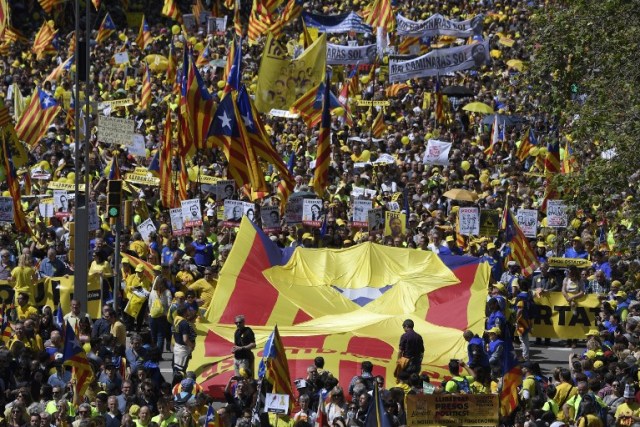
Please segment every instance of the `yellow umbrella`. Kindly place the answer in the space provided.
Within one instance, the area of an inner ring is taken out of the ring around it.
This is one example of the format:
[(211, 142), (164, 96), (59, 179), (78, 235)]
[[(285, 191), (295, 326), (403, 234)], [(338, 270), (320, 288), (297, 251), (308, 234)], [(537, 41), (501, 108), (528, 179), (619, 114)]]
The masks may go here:
[(456, 188), (458, 189), (453, 189), (448, 191), (443, 194), (444, 197), (454, 200), (463, 201), (474, 202), (478, 200), (479, 196), (474, 192), (469, 191), (464, 189)]
[(144, 59), (148, 64), (150, 70), (154, 72), (159, 72), (166, 71), (168, 67), (168, 59), (162, 55), (154, 54), (150, 54)]
[(506, 64), (510, 68), (512, 68), (522, 72), (524, 68), (524, 64), (522, 60), (514, 59), (509, 59)]
[(479, 113), (486, 114), (490, 114), (494, 113), (494, 111), (492, 107), (484, 103), (480, 102), (473, 102), (464, 106), (462, 109), (466, 111)]

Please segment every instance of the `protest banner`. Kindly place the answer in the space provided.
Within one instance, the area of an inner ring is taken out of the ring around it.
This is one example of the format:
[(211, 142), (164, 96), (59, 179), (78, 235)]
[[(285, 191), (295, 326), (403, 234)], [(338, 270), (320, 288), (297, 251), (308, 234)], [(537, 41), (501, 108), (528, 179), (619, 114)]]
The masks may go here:
[(126, 51), (124, 52), (118, 52), (114, 54), (114, 63), (118, 65), (125, 64), (129, 63), (129, 56), (127, 52)]
[(153, 186), (159, 186), (160, 182), (159, 178), (151, 175), (150, 173), (145, 174), (137, 173), (129, 173), (125, 174), (125, 180), (131, 183), (135, 184)]
[(547, 227), (555, 227), (559, 228), (568, 226), (568, 215), (566, 211), (566, 204), (561, 200), (547, 200)]
[(156, 232), (157, 230), (155, 225), (151, 219), (147, 217), (147, 219), (138, 225), (137, 229), (144, 241), (147, 242), (149, 238), (150, 233), (152, 232)]
[(394, 237), (403, 237), (406, 233), (406, 215), (403, 213), (391, 211), (385, 211), (385, 222), (384, 235)]
[(404, 60), (398, 57), (391, 57), (389, 60), (389, 79), (392, 83), (417, 78), (441, 75), (473, 68), (478, 68), (490, 61), (488, 40), (484, 42), (450, 48), (439, 49), (431, 51), (426, 54), (414, 59)]
[(518, 224), (526, 237), (535, 238), (537, 234), (537, 225), (538, 211), (534, 209), (519, 209), (517, 213), (516, 217)]
[(321, 199), (304, 199), (303, 204), (302, 223), (309, 226), (316, 227), (320, 227), (322, 222), (323, 210), (323, 204)]
[[(74, 191), (75, 189), (75, 184), (73, 183), (64, 182), (56, 181), (50, 181), (47, 185), (47, 189), (52, 190), (64, 190), (70, 192)], [(79, 190), (79, 191), (84, 192), (85, 186), (84, 184), (81, 184)]]
[(353, 12), (335, 15), (322, 15), (303, 12), (302, 15), (305, 25), (312, 28), (317, 28), (319, 32), (330, 34), (333, 33), (345, 33), (349, 32), (362, 33), (370, 33), (373, 31), (372, 27), (366, 24), (362, 17)]
[(327, 43), (327, 64), (332, 65), (341, 64), (339, 65), (354, 64), (368, 64), (374, 62), (377, 52), (375, 44), (360, 46), (346, 46)]
[(592, 261), (586, 259), (576, 258), (552, 257), (548, 257), (547, 261), (550, 267), (555, 268), (567, 268), (573, 266), (580, 268), (588, 268), (592, 266)]
[(200, 203), (200, 199), (190, 199), (181, 201), (181, 206), (183, 222), (183, 227), (190, 227), (201, 226), (203, 222), (202, 219), (202, 215)]
[(169, 210), (169, 211), (172, 230), (172, 234), (177, 236), (182, 235), (186, 235), (190, 234), (190, 230), (184, 226), (184, 223), (182, 215), (182, 208), (173, 208)]
[(443, 35), (463, 38), (467, 38), (477, 34), (482, 34), (483, 15), (478, 15), (469, 20), (461, 21), (453, 21), (437, 13), (425, 20), (419, 21), (414, 21), (404, 17), (398, 13), (396, 17), (396, 33), (398, 36), (411, 37), (431, 37)]
[(383, 107), (390, 106), (390, 101), (388, 100), (356, 100), (357, 106), (364, 107)]
[(470, 207), (461, 207), (458, 214), (459, 216), (459, 233), (466, 236), (475, 236), (480, 234), (480, 216), (478, 208)]
[(426, 150), (423, 159), (424, 164), (438, 165), (442, 165), (447, 166), (449, 163), (449, 153), (453, 143), (433, 139), (429, 139), (428, 141)]
[[(63, 277), (46, 277), (35, 282), (33, 291), (30, 295), (29, 303), (38, 308), (47, 305), (55, 309), (59, 304), (65, 314), (70, 312), (70, 302), (73, 298), (74, 284), (74, 276), (65, 276)], [(94, 319), (100, 318), (102, 305), (101, 281), (99, 276), (94, 275), (92, 280), (91, 275), (87, 283), (88, 301), (87, 313)], [(0, 301), (8, 303), (14, 301), (15, 295), (14, 289), (8, 281), (4, 280), (0, 280)]]
[(600, 310), (600, 301), (597, 294), (588, 294), (576, 300), (576, 304), (572, 307), (566, 300), (561, 292), (549, 292), (534, 297), (534, 301), (536, 305), (534, 312), (534, 323), (531, 334), (536, 337), (543, 338), (578, 339), (583, 339), (588, 331), (596, 326), (596, 316)]
[(479, 235), (482, 236), (493, 237), (497, 236), (500, 223), (500, 214), (494, 210), (480, 210), (480, 222)]
[(352, 227), (368, 227), (368, 213), (372, 208), (372, 200), (354, 200), (353, 204), (352, 223)]
[(227, 25), (227, 17), (226, 15), (222, 17), (216, 17), (208, 16), (206, 20), (207, 26), (207, 34), (222, 34), (225, 32)]
[(13, 203), (13, 199), (10, 197), (0, 197), (0, 222), (6, 222), (10, 223), (13, 222), (13, 216), (14, 212)]
[(495, 394), (410, 394), (406, 396), (407, 414), (407, 426), (411, 427), (426, 426), (485, 427), (496, 427), (499, 423), (499, 396)]
[(292, 199), (290, 198), (287, 203), (285, 210), (285, 222), (289, 225), (298, 224), (302, 222), (303, 208), (303, 198), (296, 198)]
[(275, 232), (279, 232), (281, 228), (280, 221), (280, 215), (278, 206), (265, 206), (261, 208), (261, 220), (263, 232), (264, 231), (268, 233)]
[(385, 228), (385, 219), (384, 212), (383, 208), (376, 208), (368, 210), (368, 215), (368, 229), (369, 233), (373, 234), (377, 234), (383, 232)]
[(188, 34), (193, 34), (197, 32), (197, 25), (196, 18), (194, 14), (183, 14), (182, 17), (183, 24)]
[(98, 141), (108, 144), (129, 144), (135, 133), (135, 121), (131, 119), (103, 116), (99, 116), (98, 125)]
[(128, 153), (138, 157), (146, 157), (146, 153), (145, 140), (144, 136), (140, 134), (134, 134), (131, 140), (124, 144), (126, 146)]

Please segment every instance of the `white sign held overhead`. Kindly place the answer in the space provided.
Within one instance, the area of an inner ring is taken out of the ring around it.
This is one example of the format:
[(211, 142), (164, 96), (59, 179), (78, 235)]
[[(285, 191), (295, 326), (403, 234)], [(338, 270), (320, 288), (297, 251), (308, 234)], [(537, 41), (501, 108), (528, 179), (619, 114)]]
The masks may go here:
[(535, 238), (537, 234), (537, 225), (538, 211), (534, 209), (519, 209), (516, 215), (517, 222), (520, 228), (523, 232), (525, 236), (531, 238)]
[(559, 228), (568, 226), (568, 216), (566, 211), (567, 207), (563, 200), (547, 200), (547, 227), (555, 227)]
[(202, 219), (202, 215), (200, 203), (200, 199), (190, 199), (181, 201), (181, 206), (183, 222), (183, 227), (188, 227), (201, 226), (203, 222)]
[(0, 197), (0, 222), (9, 222), (9, 223), (13, 222), (14, 218), (13, 199), (10, 197)]
[(88, 221), (88, 231), (97, 231), (100, 227), (100, 220), (98, 214), (98, 210), (96, 202), (89, 202), (89, 206), (88, 213), (89, 214)]
[(452, 144), (453, 143), (433, 139), (429, 139), (428, 141), (426, 150), (423, 159), (424, 164), (440, 165), (447, 166), (449, 163), (449, 154)]
[(100, 116), (98, 122), (98, 140), (107, 144), (121, 144), (125, 145), (130, 144), (135, 134), (135, 121), (131, 119), (112, 117)]
[(148, 218), (140, 224), (137, 228), (138, 231), (145, 242), (148, 242), (149, 236), (152, 232), (156, 232), (157, 230), (155, 225), (151, 219), (149, 218)]
[(478, 208), (468, 207), (463, 208), (461, 207), (458, 212), (459, 218), (459, 230), (460, 234), (468, 236), (479, 235), (480, 233), (480, 216)]
[(172, 235), (181, 235), (190, 234), (190, 230), (184, 227), (184, 224), (182, 214), (182, 208), (174, 208), (169, 210), (172, 230)]

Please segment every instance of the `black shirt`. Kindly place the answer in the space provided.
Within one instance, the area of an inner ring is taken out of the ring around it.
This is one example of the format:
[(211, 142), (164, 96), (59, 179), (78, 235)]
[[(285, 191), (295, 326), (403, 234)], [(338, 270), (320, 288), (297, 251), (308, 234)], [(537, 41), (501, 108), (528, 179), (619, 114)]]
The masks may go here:
[[(236, 329), (234, 336), (234, 344), (237, 346), (246, 346), (252, 343), (255, 343), (255, 337), (253, 332), (251, 328), (244, 326), (244, 327)], [(248, 359), (252, 360), (254, 356), (252, 351), (247, 349), (242, 349), (234, 352), (234, 359)]]
[(418, 334), (412, 329), (408, 329), (401, 337), (399, 347), (402, 352), (402, 356), (406, 357), (410, 359), (421, 357), (424, 352), (424, 348), (423, 341), (422, 337)]

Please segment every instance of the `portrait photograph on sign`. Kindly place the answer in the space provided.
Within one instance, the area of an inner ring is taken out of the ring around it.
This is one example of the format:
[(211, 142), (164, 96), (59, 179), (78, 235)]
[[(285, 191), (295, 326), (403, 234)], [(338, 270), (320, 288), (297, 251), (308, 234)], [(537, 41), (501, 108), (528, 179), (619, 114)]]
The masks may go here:
[(298, 224), (302, 222), (303, 210), (303, 199), (299, 198), (290, 198), (287, 203), (285, 210), (285, 222), (288, 224)]
[(54, 202), (54, 208), (57, 213), (69, 213), (69, 196), (66, 191), (62, 190), (54, 190), (53, 194)]
[(385, 219), (384, 212), (383, 208), (377, 208), (373, 209), (370, 209), (367, 214), (368, 216), (368, 229), (369, 233), (375, 234), (383, 232), (385, 227)]
[(190, 230), (184, 226), (184, 223), (182, 215), (182, 208), (174, 208), (169, 210), (171, 223), (172, 233), (174, 235), (181, 235), (190, 234)]
[(308, 225), (314, 227), (320, 227), (321, 225), (324, 212), (323, 211), (323, 201), (320, 199), (304, 199), (303, 205), (302, 222), (304, 225)]
[(235, 188), (235, 182), (232, 180), (222, 180), (217, 182), (214, 186), (214, 194), (217, 202), (222, 202), (228, 199), (234, 199), (236, 191)]
[(385, 214), (385, 222), (384, 235), (394, 237), (403, 237), (406, 233), (406, 216), (404, 213), (388, 211)]
[(224, 226), (234, 226), (240, 224), (242, 217), (244, 213), (244, 202), (236, 200), (226, 199), (224, 202)]
[(352, 225), (355, 227), (367, 227), (368, 223), (368, 213), (372, 208), (372, 200), (354, 200), (353, 206)]
[(202, 225), (202, 215), (200, 203), (200, 199), (190, 199), (188, 200), (184, 200), (181, 202), (182, 218), (183, 216), (184, 227), (193, 227)]
[(156, 226), (150, 218), (148, 218), (140, 224), (138, 225), (137, 229), (144, 241), (147, 242), (149, 238), (149, 235), (153, 232), (157, 232)]
[(262, 229), (266, 232), (275, 232), (280, 231), (281, 227), (280, 222), (280, 215), (278, 206), (265, 206), (261, 208), (260, 214), (262, 225)]

